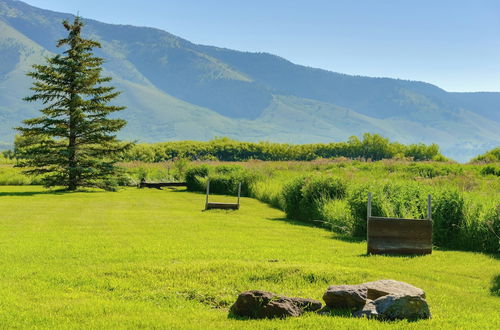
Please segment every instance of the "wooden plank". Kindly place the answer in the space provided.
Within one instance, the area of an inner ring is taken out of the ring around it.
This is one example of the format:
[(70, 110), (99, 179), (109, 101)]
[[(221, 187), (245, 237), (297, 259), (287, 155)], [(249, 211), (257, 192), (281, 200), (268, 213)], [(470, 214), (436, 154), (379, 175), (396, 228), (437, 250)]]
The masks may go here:
[(139, 188), (155, 188), (160, 189), (163, 187), (183, 187), (187, 186), (186, 182), (164, 182), (154, 183), (146, 182), (142, 182), (139, 184)]
[(368, 242), (367, 252), (374, 254), (428, 254), (432, 252), (432, 220), (427, 220), (405, 219), (373, 217), (368, 217)]
[(398, 219), (376, 218), (371, 217), (369, 220), (369, 237), (402, 237), (411, 239), (412, 238), (420, 238), (431, 239), (432, 235), (432, 222), (428, 220)]
[(210, 202), (206, 204), (206, 209), (232, 209), (236, 210), (239, 209), (239, 204), (229, 203), (218, 203)]

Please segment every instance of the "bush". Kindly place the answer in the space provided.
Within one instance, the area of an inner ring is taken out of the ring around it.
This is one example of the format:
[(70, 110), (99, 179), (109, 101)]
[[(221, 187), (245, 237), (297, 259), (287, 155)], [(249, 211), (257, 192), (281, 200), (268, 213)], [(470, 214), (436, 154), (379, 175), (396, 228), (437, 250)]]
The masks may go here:
[(434, 244), (444, 247), (459, 247), (458, 240), (461, 227), (464, 220), (464, 199), (461, 193), (457, 190), (453, 188), (445, 188), (436, 191), (433, 196), (432, 218), (433, 220), (433, 240)]
[(322, 204), (320, 209), (321, 217), (328, 226), (334, 231), (341, 234), (346, 235), (351, 235), (353, 226), (353, 217), (352, 217), (348, 202), (345, 200), (331, 200)]
[(500, 252), (500, 205), (496, 204), (499, 201), (470, 200), (466, 202), (465, 218), (460, 229), (459, 238), (455, 247), (460, 249), (496, 253)]
[(296, 178), (283, 187), (283, 192), (285, 207), (285, 211), (288, 217), (294, 219), (307, 221), (316, 220), (322, 220), (322, 205), (329, 200), (345, 198), (346, 190), (346, 185), (341, 179), (327, 176), (305, 176)]
[(492, 165), (487, 165), (482, 168), (480, 172), (483, 175), (491, 175), (500, 176), (500, 166)]
[(187, 186), (187, 190), (192, 191), (204, 191), (204, 184), (200, 182), (200, 178), (206, 178), (209, 173), (209, 166), (205, 164), (189, 167), (185, 173), (186, 184)]

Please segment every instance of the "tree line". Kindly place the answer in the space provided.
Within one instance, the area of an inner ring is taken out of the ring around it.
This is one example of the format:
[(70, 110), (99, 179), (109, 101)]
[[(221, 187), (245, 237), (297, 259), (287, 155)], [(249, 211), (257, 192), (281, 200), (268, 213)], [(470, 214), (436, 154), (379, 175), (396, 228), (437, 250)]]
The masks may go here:
[(417, 161), (446, 161), (447, 159), (440, 153), (438, 145), (413, 144), (407, 145), (391, 141), (377, 134), (364, 133), (361, 139), (355, 136), (350, 137), (347, 141), (341, 142), (306, 144), (297, 144), (262, 142), (245, 142), (237, 141), (227, 138), (218, 138), (207, 142), (197, 141), (178, 141), (158, 143), (149, 143), (137, 144), (122, 154), (122, 161), (162, 162), (177, 159), (233, 161), (259, 160), (268, 161), (308, 161), (320, 158), (334, 158), (343, 157), (353, 159), (361, 159), (377, 161), (383, 159), (409, 159)]

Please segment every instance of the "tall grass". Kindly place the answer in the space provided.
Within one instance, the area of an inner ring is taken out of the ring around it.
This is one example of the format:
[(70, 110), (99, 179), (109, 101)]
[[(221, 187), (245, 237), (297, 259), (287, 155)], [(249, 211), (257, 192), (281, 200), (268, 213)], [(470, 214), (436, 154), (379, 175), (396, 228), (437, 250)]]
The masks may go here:
[(434, 244), (441, 247), (488, 252), (500, 252), (499, 238), (500, 230), (500, 186), (497, 179), (482, 176), (480, 167), (451, 164), (438, 166), (433, 170), (430, 164), (416, 166), (412, 163), (402, 163), (328, 162), (321, 164), (291, 162), (287, 164), (277, 163), (273, 172), (265, 164), (219, 165), (196, 165), (187, 171), (188, 175), (196, 179), (189, 189), (203, 191), (207, 178), (216, 183), (214, 193), (235, 194), (236, 182), (243, 182), (246, 194), (285, 211), (288, 218), (327, 226), (337, 232), (355, 237), (366, 237), (366, 217), (367, 193), (372, 192), (372, 213), (376, 216), (422, 219), (427, 217), (427, 195), (432, 194), (433, 200)]
[[(186, 181), (190, 191), (205, 191), (207, 182), (210, 178), (212, 193), (236, 195), (238, 183), (242, 182), (242, 195), (256, 198), (286, 212), (289, 218), (324, 225), (341, 234), (359, 237), (366, 237), (366, 215), (367, 193), (373, 194), (372, 211), (374, 215), (417, 219), (426, 217), (426, 202), (429, 192), (433, 197), (434, 242), (439, 247), (489, 252), (500, 252), (500, 181), (492, 169), (496, 164), (466, 165), (438, 162), (416, 162), (388, 160), (371, 162), (343, 159), (328, 160), (320, 159), (309, 162), (272, 162), (254, 161), (234, 163), (222, 162), (187, 163), (184, 159), (159, 163), (134, 162), (121, 164), (127, 176), (122, 184), (135, 185), (143, 178), (149, 181)], [(16, 185), (39, 184), (41, 180), (23, 175), (19, 169), (0, 164), (0, 185)]]

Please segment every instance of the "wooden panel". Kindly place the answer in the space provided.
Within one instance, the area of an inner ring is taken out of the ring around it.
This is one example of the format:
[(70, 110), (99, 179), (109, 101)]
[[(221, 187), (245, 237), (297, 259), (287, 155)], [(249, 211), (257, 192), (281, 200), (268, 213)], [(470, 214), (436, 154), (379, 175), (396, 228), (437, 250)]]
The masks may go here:
[(142, 182), (139, 184), (139, 188), (154, 188), (161, 189), (161, 187), (181, 187), (186, 186), (188, 185), (184, 182), (168, 182), (154, 183)]
[(368, 253), (379, 254), (428, 254), (432, 252), (432, 221), (428, 220), (402, 219), (371, 217), (368, 220)]
[(207, 203), (206, 208), (207, 210), (212, 209), (232, 209), (236, 210), (239, 209), (239, 204), (227, 203), (215, 203), (209, 202), (211, 203)]

